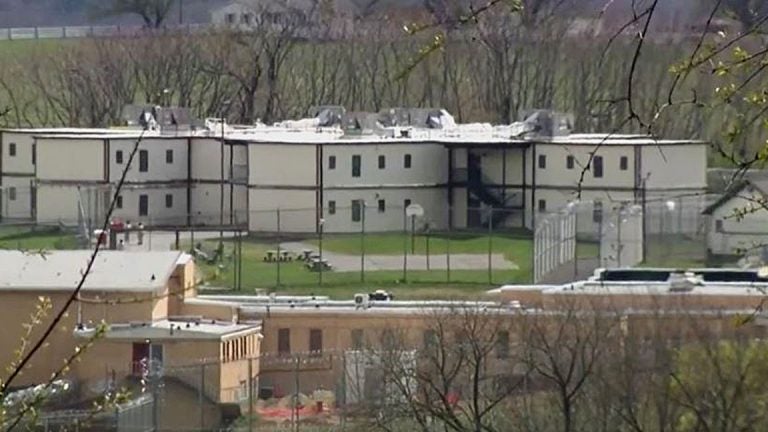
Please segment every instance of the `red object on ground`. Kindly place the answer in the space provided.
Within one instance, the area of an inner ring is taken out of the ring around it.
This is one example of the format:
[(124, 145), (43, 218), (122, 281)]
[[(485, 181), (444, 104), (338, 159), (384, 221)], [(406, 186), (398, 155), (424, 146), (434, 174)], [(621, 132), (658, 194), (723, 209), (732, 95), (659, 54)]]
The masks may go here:
[(454, 392), (449, 392), (446, 396), (446, 401), (451, 405), (455, 405), (459, 403), (460, 397), (458, 393)]

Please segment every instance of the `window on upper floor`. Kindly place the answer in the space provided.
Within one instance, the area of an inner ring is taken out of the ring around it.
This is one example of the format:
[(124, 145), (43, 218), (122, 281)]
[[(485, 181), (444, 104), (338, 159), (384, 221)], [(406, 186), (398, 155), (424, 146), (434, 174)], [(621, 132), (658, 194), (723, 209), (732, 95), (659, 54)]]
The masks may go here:
[(723, 232), (724, 226), (723, 220), (721, 219), (719, 219), (715, 221), (715, 231), (719, 233), (722, 232)]
[(541, 154), (539, 155), (538, 156), (538, 168), (541, 169), (546, 169), (546, 155)]
[(250, 13), (243, 13), (241, 17), (241, 21), (243, 24), (250, 25), (252, 16), (251, 15)]
[(171, 149), (167, 149), (165, 155), (166, 163), (168, 164), (172, 164), (174, 159), (173, 150)]
[(412, 155), (410, 154), (405, 154), (404, 157), (404, 168), (409, 169), (411, 168), (412, 164)]
[(386, 159), (384, 155), (379, 155), (378, 158), (378, 168), (381, 169), (385, 169), (386, 163)]
[(626, 156), (621, 156), (620, 159), (620, 170), (624, 171), (628, 169), (628, 157)]
[(32, 165), (36, 165), (36, 143), (33, 143), (31, 149), (31, 161)]
[(603, 176), (603, 157), (601, 156), (594, 156), (592, 161), (593, 167), (593, 176), (596, 178), (602, 178)]
[(352, 177), (360, 177), (361, 175), (361, 156), (359, 155), (353, 155), (352, 158)]
[(115, 163), (118, 164), (122, 164), (123, 162), (123, 151), (121, 150), (117, 150), (115, 153)]
[(566, 166), (569, 170), (574, 168), (575, 164), (575, 160), (574, 156), (570, 155), (569, 154), (566, 158)]
[(148, 151), (146, 150), (140, 150), (139, 153), (139, 171), (142, 172), (148, 172)]
[(278, 331), (278, 339), (277, 343), (278, 345), (278, 355), (286, 355), (291, 353), (290, 334), (290, 328), (279, 328)]
[(234, 24), (236, 19), (236, 15), (233, 13), (227, 13), (225, 17), (226, 23), (230, 24)]
[(16, 147), (16, 143), (9, 143), (9, 156), (14, 157), (16, 156), (17, 149)]
[(333, 170), (336, 169), (336, 156), (331, 155), (328, 159), (328, 168), (329, 170)]

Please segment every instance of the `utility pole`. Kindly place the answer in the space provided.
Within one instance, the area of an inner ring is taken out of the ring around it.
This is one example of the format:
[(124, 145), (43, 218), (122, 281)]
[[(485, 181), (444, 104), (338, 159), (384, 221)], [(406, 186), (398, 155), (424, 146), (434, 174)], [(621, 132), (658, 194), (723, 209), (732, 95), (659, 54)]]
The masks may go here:
[(492, 246), (493, 224), (493, 207), (491, 207), (489, 212), (488, 223), (488, 281), (489, 285), (492, 284)]
[(276, 282), (278, 288), (281, 284), (281, 215), (279, 207), (276, 211), (277, 221), (277, 265)]
[(183, 23), (183, 0), (178, 0), (179, 8), (178, 7), (179, 17), (178, 15), (179, 20), (179, 24), (182, 25)]
[[(365, 282), (365, 223), (366, 209), (366, 205), (365, 201), (362, 201), (361, 208), (362, 212), (361, 223), (361, 269), (360, 278), (361, 282)], [(321, 265), (322, 268), (322, 262)]]
[(404, 247), (403, 252), (403, 282), (407, 282), (407, 266), (408, 244), (408, 240), (407, 217), (407, 212), (404, 207), (403, 218)]
[(318, 284), (322, 287), (323, 279), (324, 264), (323, 257), (323, 241), (324, 225), (325, 221), (322, 217), (319, 222), (319, 261), (320, 259), (319, 268), (319, 277)]

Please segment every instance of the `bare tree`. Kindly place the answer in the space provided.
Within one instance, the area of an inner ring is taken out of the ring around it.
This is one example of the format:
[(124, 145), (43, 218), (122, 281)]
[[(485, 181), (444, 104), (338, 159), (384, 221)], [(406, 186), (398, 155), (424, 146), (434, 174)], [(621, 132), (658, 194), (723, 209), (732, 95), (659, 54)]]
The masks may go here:
[(157, 29), (163, 26), (169, 14), (173, 4), (177, 0), (105, 0), (93, 4), (93, 13), (98, 16), (138, 15), (141, 19), (147, 28)]

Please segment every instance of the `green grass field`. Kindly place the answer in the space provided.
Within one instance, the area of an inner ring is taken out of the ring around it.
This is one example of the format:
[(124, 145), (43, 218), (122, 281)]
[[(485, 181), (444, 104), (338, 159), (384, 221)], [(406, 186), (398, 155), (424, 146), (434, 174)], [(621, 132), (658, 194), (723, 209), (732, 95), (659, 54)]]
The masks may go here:
[(0, 249), (39, 250), (72, 249), (76, 249), (80, 246), (75, 235), (69, 232), (64, 232), (58, 229), (33, 229), (29, 227), (24, 227), (10, 226), (8, 227), (0, 227)]
[[(326, 295), (336, 298), (351, 298), (356, 292), (385, 288), (391, 291), (399, 298), (456, 297), (476, 296), (490, 287), (505, 283), (518, 283), (530, 281), (531, 274), (532, 240), (513, 237), (494, 236), (489, 243), (493, 254), (502, 254), (520, 268), (513, 270), (491, 269), (490, 275), (487, 267), (470, 270), (451, 270), (443, 269), (427, 271), (408, 270), (404, 275), (403, 270), (367, 271), (361, 277), (361, 272), (324, 272), (320, 283), (320, 274), (305, 269), (302, 262), (268, 263), (262, 261), (266, 251), (277, 249), (277, 243), (251, 238), (242, 241), (243, 257), (242, 280), (243, 290), (264, 289), (293, 294), (311, 294)], [(402, 256), (404, 248), (408, 247), (408, 253), (425, 254), (427, 243), (426, 236), (417, 236), (412, 246), (410, 238), (401, 234), (370, 234), (365, 236), (365, 250), (367, 255), (385, 255)], [(455, 236), (449, 237), (434, 235), (429, 238), (430, 255), (451, 253), (476, 254), (487, 255), (489, 246), (488, 236)], [(230, 257), (221, 266), (198, 262), (211, 286), (232, 288), (234, 277), (234, 265)], [(361, 250), (361, 238), (356, 235), (326, 236), (323, 243), (324, 251), (354, 255), (359, 255)], [(218, 240), (208, 240), (203, 243), (204, 250), (214, 250), (218, 244)], [(225, 256), (231, 256), (233, 242), (227, 241), (225, 245)], [(303, 242), (318, 245), (317, 239), (310, 239)]]

